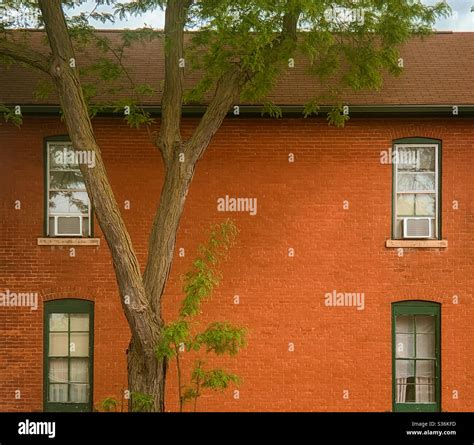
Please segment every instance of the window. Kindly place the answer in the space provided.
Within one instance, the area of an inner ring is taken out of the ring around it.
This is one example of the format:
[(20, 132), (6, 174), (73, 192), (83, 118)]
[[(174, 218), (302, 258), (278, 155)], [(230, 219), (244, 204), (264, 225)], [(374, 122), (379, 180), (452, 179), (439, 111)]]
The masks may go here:
[(92, 228), (91, 207), (82, 175), (78, 163), (78, 158), (73, 151), (71, 142), (63, 140), (53, 141), (46, 141), (46, 235), (51, 237), (64, 236), (70, 237), (74, 236), (85, 237), (92, 236)]
[(407, 301), (392, 304), (392, 311), (393, 375), (393, 411), (440, 411), (440, 304), (421, 301)]
[(45, 378), (44, 387), (45, 411), (90, 411), (92, 407), (92, 371), (93, 349), (93, 303), (85, 300), (65, 299), (45, 303), (44, 353), (45, 357), (44, 364), (45, 368), (44, 373)]
[(395, 142), (392, 155), (393, 163), (393, 239), (420, 239), (424, 238), (437, 239), (441, 238), (440, 221), (440, 141), (428, 139), (403, 139)]

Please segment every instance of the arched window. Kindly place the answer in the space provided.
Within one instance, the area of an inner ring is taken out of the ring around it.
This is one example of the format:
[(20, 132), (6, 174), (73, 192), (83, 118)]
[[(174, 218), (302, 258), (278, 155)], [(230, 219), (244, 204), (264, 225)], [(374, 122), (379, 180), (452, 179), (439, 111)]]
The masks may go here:
[(423, 301), (405, 301), (392, 304), (393, 399), (393, 411), (440, 411), (440, 305), (436, 303)]
[(93, 302), (79, 299), (64, 299), (45, 302), (44, 319), (44, 411), (92, 411), (93, 328)]

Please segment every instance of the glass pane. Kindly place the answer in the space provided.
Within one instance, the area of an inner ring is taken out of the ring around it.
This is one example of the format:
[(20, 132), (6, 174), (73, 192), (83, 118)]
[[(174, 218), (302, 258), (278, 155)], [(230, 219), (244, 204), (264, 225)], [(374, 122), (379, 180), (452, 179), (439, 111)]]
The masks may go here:
[[(425, 378), (430, 378), (434, 379), (435, 375), (435, 364), (434, 360), (417, 360), (416, 363), (416, 371), (417, 383), (423, 383), (423, 381), (418, 381), (418, 378), (427, 377)], [(424, 382), (427, 383), (434, 383), (432, 382)]]
[(53, 384), (49, 385), (49, 401), (52, 402), (67, 402), (68, 400), (68, 385), (66, 384)]
[(70, 400), (71, 402), (82, 403), (87, 403), (88, 401), (89, 385), (87, 384), (71, 384), (70, 387)]
[(417, 148), (401, 148), (399, 147), (395, 156), (395, 162), (399, 171), (416, 171), (419, 164), (418, 157)]
[(418, 171), (430, 171), (435, 172), (435, 148), (418, 148), (418, 162), (419, 166)]
[(411, 383), (406, 383), (406, 379), (400, 378), (402, 379), (397, 379), (396, 392), (397, 390), (396, 399), (396, 403), (402, 403), (415, 402), (415, 385)]
[(415, 205), (414, 207), (415, 199), (415, 195), (411, 194), (403, 195), (397, 195), (397, 216), (415, 216)]
[(414, 331), (414, 316), (410, 315), (400, 315), (396, 317), (396, 332), (399, 333), (413, 333)]
[(396, 358), (414, 358), (414, 334), (396, 334)]
[(397, 179), (397, 190), (400, 191), (411, 191), (416, 190), (415, 187), (415, 176), (417, 175), (410, 173), (399, 173)]
[(397, 186), (397, 191), (425, 191), (423, 190), (435, 191), (435, 177), (434, 173), (399, 173), (397, 180), (398, 181)]
[(88, 383), (89, 379), (89, 358), (75, 358), (71, 360), (70, 376), (71, 382)]
[(51, 358), (49, 361), (49, 381), (52, 383), (68, 383), (68, 358)]
[(417, 194), (415, 200), (416, 216), (435, 216), (435, 195)]
[(435, 334), (417, 334), (416, 339), (416, 350), (417, 348), (416, 354), (417, 358), (435, 358)]
[(89, 333), (70, 333), (70, 353), (71, 357), (87, 357), (89, 354), (88, 350), (89, 344)]
[(54, 313), (49, 315), (49, 330), (52, 331), (66, 331), (67, 333), (68, 327), (68, 314), (58, 313)]
[(405, 378), (414, 377), (414, 372), (415, 368), (414, 361), (412, 360), (396, 360), (396, 378)]
[(87, 192), (65, 192), (51, 191), (49, 194), (49, 208), (50, 212), (59, 213), (88, 213), (89, 203)]
[(50, 152), (50, 156), (49, 160), (50, 164), (50, 169), (59, 168), (78, 168), (78, 166), (75, 162), (75, 158), (74, 153), (72, 149), (72, 144), (62, 143), (52, 145), (51, 143), (49, 146)]
[(415, 179), (414, 190), (426, 190), (435, 191), (435, 174), (433, 173), (417, 173), (419, 174), (412, 175)]
[(416, 329), (417, 333), (430, 333), (434, 334), (435, 332), (435, 318), (434, 316), (426, 315), (416, 315)]
[(49, 186), (51, 190), (56, 189), (85, 189), (85, 187), (82, 175), (80, 171), (54, 171), (50, 173), (50, 182)]
[(61, 357), (68, 356), (68, 333), (49, 333), (49, 356), (56, 356)]
[(435, 394), (435, 387), (433, 378), (425, 377), (416, 377), (416, 393), (415, 398), (417, 403), (435, 403), (436, 399)]
[(89, 329), (89, 314), (71, 314), (70, 317), (70, 330), (73, 331), (88, 331)]

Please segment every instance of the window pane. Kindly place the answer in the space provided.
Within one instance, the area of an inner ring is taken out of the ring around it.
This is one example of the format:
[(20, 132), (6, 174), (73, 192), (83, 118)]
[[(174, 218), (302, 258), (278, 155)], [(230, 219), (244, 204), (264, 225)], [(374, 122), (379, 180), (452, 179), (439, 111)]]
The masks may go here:
[(434, 316), (426, 315), (416, 315), (416, 329), (417, 333), (430, 333), (434, 334), (435, 332), (435, 318)]
[(78, 165), (75, 162), (75, 158), (74, 153), (72, 149), (72, 144), (62, 143), (56, 144), (49, 144), (50, 154), (49, 161), (50, 165), (50, 169), (58, 168), (65, 169), (74, 168), (78, 169)]
[(419, 160), (418, 162), (419, 166), (418, 171), (430, 171), (435, 172), (435, 148), (428, 148), (418, 148), (418, 154)]
[(70, 387), (70, 400), (71, 402), (82, 403), (87, 403), (88, 401), (89, 389), (89, 385), (87, 384), (71, 384)]
[(396, 358), (414, 358), (414, 334), (396, 334)]
[(411, 383), (406, 383), (406, 379), (402, 378), (397, 379), (397, 383), (396, 388), (397, 392), (396, 397), (396, 403), (404, 403), (415, 402), (415, 385)]
[(51, 190), (56, 189), (81, 189), (85, 190), (85, 187), (82, 175), (80, 171), (51, 171), (50, 174), (50, 182), (49, 186)]
[(68, 357), (68, 333), (49, 333), (49, 356)]
[(396, 360), (396, 378), (405, 378), (414, 377), (414, 372), (415, 368), (414, 361), (412, 360)]
[(416, 171), (419, 164), (417, 156), (418, 154), (416, 148), (402, 148), (398, 147), (396, 158), (396, 166), (399, 171)]
[(88, 349), (89, 347), (89, 333), (70, 333), (70, 353), (71, 357), (88, 357), (89, 353)]
[(400, 315), (396, 317), (396, 332), (399, 333), (413, 333), (414, 331), (414, 316), (410, 315)]
[(417, 334), (416, 338), (416, 342), (417, 350), (416, 352), (417, 358), (435, 358), (435, 334)]
[(433, 195), (417, 194), (415, 198), (415, 202), (416, 214), (418, 216), (435, 216), (435, 196)]
[(49, 381), (52, 383), (68, 383), (68, 358), (51, 358), (49, 362)]
[(66, 384), (50, 384), (49, 389), (49, 401), (52, 402), (67, 402), (68, 400), (68, 385)]
[(53, 313), (49, 315), (49, 330), (52, 331), (67, 331), (68, 329), (68, 314), (58, 313)]
[(398, 180), (397, 189), (399, 192), (404, 191), (435, 191), (435, 177), (434, 173), (399, 173), (397, 180)]
[(59, 213), (88, 213), (89, 203), (87, 192), (65, 192), (51, 191), (49, 195), (49, 208), (50, 212)]
[(422, 377), (426, 377), (433, 378), (434, 380), (435, 374), (435, 367), (434, 360), (417, 360), (416, 365), (416, 376), (417, 378)]
[(88, 383), (89, 379), (89, 358), (75, 358), (70, 360), (70, 376), (71, 382)]
[(397, 212), (398, 216), (415, 216), (415, 195), (411, 194), (405, 195), (397, 195)]
[(70, 317), (70, 330), (73, 331), (88, 331), (89, 329), (89, 314), (71, 314)]
[(415, 398), (417, 403), (436, 403), (435, 390), (435, 381), (434, 377), (420, 377), (416, 376), (416, 394)]

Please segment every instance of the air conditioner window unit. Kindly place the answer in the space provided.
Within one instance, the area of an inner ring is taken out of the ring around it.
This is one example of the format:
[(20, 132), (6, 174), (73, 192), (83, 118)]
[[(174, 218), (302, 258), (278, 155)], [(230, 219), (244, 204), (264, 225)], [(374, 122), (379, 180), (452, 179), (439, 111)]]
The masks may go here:
[(67, 216), (61, 215), (54, 215), (54, 236), (82, 236), (82, 224), (83, 220), (82, 215)]
[(432, 229), (431, 218), (427, 217), (407, 217), (403, 219), (403, 238), (432, 238)]

